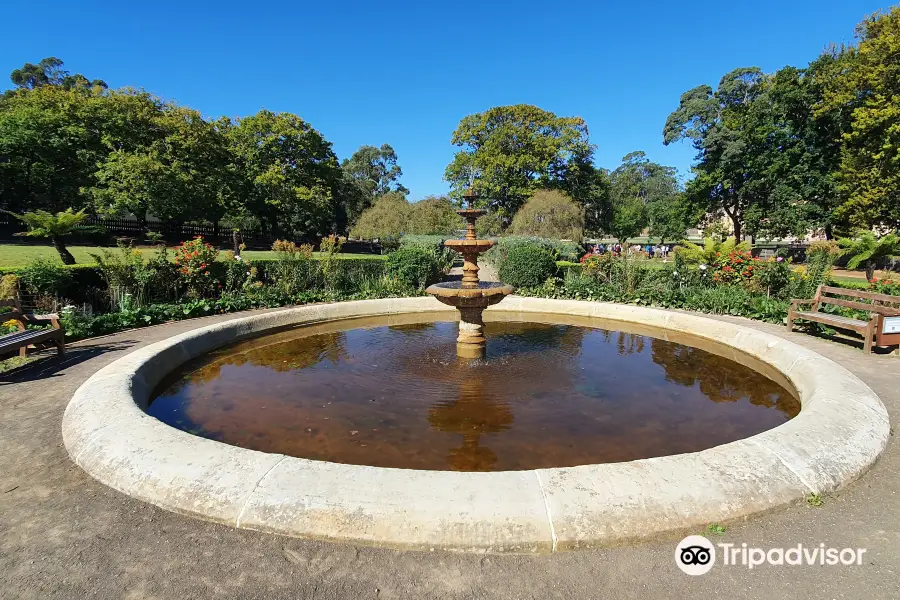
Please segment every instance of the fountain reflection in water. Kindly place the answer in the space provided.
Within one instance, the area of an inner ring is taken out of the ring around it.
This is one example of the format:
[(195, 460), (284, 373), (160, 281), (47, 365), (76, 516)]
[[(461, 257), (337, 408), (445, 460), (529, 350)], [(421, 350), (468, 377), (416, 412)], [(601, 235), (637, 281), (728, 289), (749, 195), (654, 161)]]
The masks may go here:
[(447, 240), (444, 245), (451, 248), (463, 256), (464, 263), (462, 280), (458, 282), (446, 282), (433, 285), (427, 288), (426, 292), (445, 304), (455, 307), (460, 312), (459, 331), (457, 342), (457, 355), (462, 358), (473, 359), (483, 358), (485, 354), (486, 341), (484, 337), (483, 311), (489, 306), (499, 303), (506, 296), (516, 291), (512, 286), (494, 282), (480, 282), (478, 275), (478, 256), (488, 250), (494, 245), (494, 241), (478, 239), (475, 226), (476, 219), (487, 211), (472, 208), (477, 195), (471, 189), (463, 195), (468, 207), (456, 212), (465, 219), (467, 224), (465, 238), (460, 240)]

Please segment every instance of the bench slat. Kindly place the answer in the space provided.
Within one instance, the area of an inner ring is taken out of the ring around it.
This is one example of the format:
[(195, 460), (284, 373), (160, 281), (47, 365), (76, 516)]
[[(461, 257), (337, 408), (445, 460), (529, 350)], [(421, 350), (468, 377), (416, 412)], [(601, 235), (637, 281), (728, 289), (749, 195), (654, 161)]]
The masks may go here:
[(27, 342), (29, 344), (46, 339), (55, 337), (59, 337), (58, 330), (54, 329), (48, 329), (46, 330), (28, 330), (0, 336), (0, 348), (13, 348), (18, 347)]
[(847, 300), (840, 298), (835, 298), (823, 296), (820, 299), (820, 304), (828, 304), (870, 312), (873, 312), (888, 315), (900, 315), (900, 309), (885, 306)]
[(832, 314), (817, 312), (795, 312), (795, 318), (803, 319), (811, 321), (820, 322), (850, 329), (864, 331), (868, 325), (868, 322)]
[(900, 304), (900, 296), (896, 296), (882, 293), (857, 290), (827, 286), (822, 286), (822, 292), (826, 294), (832, 294), (875, 300), (892, 304)]

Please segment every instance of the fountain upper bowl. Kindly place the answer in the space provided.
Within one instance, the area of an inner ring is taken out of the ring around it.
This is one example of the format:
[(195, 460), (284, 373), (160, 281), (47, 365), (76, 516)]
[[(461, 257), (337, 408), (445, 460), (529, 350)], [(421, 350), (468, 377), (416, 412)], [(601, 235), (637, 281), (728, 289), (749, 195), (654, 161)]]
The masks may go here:
[(462, 252), (468, 249), (472, 249), (483, 252), (495, 245), (494, 241), (486, 239), (451, 239), (445, 241), (443, 245), (456, 249), (460, 252)]

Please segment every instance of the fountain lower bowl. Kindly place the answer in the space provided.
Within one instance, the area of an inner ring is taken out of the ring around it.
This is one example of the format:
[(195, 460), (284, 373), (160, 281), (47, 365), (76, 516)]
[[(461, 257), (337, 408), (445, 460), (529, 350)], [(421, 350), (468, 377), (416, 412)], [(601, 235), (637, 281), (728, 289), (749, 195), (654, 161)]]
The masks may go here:
[(477, 286), (473, 288), (463, 287), (460, 281), (437, 283), (428, 287), (425, 292), (444, 304), (456, 307), (466, 307), (473, 308), (490, 306), (498, 303), (515, 292), (515, 287), (498, 282), (479, 282)]

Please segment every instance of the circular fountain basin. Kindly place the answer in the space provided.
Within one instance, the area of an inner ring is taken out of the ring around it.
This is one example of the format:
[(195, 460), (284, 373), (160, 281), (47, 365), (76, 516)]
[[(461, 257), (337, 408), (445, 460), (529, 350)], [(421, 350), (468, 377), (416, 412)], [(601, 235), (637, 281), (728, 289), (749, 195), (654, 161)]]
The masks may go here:
[(843, 487), (864, 473), (884, 450), (890, 431), (887, 413), (877, 396), (847, 369), (801, 346), (755, 329), (694, 315), (625, 305), (511, 297), (490, 310), (514, 315), (514, 320), (529, 321), (529, 315), (550, 313), (621, 323), (623, 329), (641, 329), (657, 340), (695, 338), (694, 347), (725, 344), (727, 358), (753, 367), (792, 389), (802, 408), (795, 418), (755, 435), (699, 451), (624, 462), (489, 472), (462, 472), (343, 464), (242, 448), (192, 435), (163, 423), (143, 411), (164, 378), (190, 360), (235, 341), (286, 328), (368, 316), (440, 311), (442, 306), (432, 298), (376, 300), (301, 307), (236, 319), (201, 328), (142, 348), (97, 371), (74, 395), (63, 417), (63, 440), (72, 459), (96, 479), (122, 492), (173, 511), (236, 526), (290, 535), (405, 548), (528, 552), (562, 550), (626, 542), (666, 533), (694, 531), (710, 522), (735, 520)]

